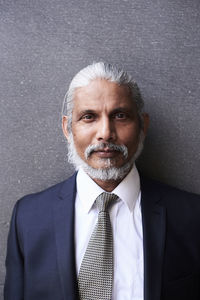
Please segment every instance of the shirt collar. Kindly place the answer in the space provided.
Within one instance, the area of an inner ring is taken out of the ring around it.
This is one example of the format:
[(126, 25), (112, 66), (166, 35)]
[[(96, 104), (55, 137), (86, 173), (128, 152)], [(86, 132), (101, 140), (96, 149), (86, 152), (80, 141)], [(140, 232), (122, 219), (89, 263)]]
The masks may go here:
[(81, 167), (78, 172), (76, 180), (77, 186), (77, 193), (84, 210), (88, 213), (93, 205), (95, 200), (104, 190), (93, 181), (85, 172)]
[(138, 171), (135, 165), (134, 165), (130, 172), (128, 174), (119, 184), (112, 192), (113, 193), (117, 195), (128, 207), (131, 212), (134, 210), (135, 205), (140, 193), (140, 180)]
[[(135, 164), (128, 174), (112, 192), (116, 194), (128, 207), (130, 211), (133, 211), (135, 204), (140, 192), (140, 180), (138, 172)], [(102, 188), (95, 183), (85, 172), (81, 167), (78, 172), (76, 181), (77, 185), (77, 193), (80, 200), (86, 213), (88, 213), (92, 207), (96, 198), (103, 192), (106, 192)]]

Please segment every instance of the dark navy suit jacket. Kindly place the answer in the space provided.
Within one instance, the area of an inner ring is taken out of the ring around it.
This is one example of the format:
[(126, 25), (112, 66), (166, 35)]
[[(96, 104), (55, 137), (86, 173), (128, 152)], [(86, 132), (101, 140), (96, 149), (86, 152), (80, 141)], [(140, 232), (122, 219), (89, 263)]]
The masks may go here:
[[(76, 192), (76, 173), (71, 178), (42, 192), (27, 196), (17, 202), (14, 209), (8, 240), (8, 244), (6, 264), (7, 271), (4, 294), (5, 300), (78, 300), (78, 295), (75, 262), (74, 227), (74, 204)], [(200, 300), (200, 196), (181, 191), (153, 181), (141, 178), (141, 185), (142, 194), (141, 201), (144, 244), (144, 300)]]

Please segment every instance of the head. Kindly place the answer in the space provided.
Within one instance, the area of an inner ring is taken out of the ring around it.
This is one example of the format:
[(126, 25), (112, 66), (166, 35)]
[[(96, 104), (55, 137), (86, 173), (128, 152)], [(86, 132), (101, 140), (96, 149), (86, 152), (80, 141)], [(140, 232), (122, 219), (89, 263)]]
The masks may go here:
[(80, 71), (73, 79), (64, 100), (63, 109), (63, 132), (68, 141), (68, 158), (70, 162), (74, 164), (77, 169), (81, 166), (93, 179), (108, 180), (118, 180), (123, 178), (129, 171), (134, 162), (139, 155), (142, 149), (148, 123), (148, 116), (143, 111), (143, 101), (138, 86), (127, 73), (109, 64), (99, 62), (88, 66)]

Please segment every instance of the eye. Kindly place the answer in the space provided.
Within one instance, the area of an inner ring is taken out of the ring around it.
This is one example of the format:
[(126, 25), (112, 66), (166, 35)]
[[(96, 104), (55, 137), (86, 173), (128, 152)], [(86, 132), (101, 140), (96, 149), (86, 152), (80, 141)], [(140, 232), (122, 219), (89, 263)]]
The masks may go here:
[(85, 121), (90, 121), (94, 120), (94, 115), (92, 114), (86, 114), (82, 116), (81, 119)]
[(115, 114), (114, 117), (114, 118), (123, 120), (127, 118), (127, 114), (123, 112), (119, 112)]

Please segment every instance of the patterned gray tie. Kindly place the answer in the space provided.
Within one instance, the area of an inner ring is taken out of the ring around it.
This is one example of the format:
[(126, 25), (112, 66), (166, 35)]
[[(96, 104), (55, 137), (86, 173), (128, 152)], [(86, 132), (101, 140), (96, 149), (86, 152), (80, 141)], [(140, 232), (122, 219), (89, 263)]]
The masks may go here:
[(78, 280), (79, 294), (80, 300), (110, 300), (112, 295), (113, 266), (113, 246), (112, 231), (108, 209), (112, 201), (116, 200), (118, 196), (104, 192), (97, 197), (96, 201), (99, 212), (98, 217), (98, 221), (96, 226), (92, 234), (85, 253), (80, 269)]

